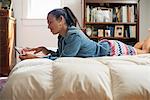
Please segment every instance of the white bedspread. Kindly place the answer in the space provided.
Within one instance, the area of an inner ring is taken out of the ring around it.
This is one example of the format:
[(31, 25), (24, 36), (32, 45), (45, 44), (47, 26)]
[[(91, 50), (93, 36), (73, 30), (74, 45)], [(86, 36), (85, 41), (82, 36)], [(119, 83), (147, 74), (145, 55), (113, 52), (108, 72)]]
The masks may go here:
[(54, 61), (47, 59), (32, 59), (23, 61), (17, 64), (10, 73), (9, 78), (2, 91), (0, 94), (0, 100), (150, 100), (150, 54), (145, 54), (141, 55), (131, 56), (107, 57), (83, 58), (68, 57), (60, 58)]

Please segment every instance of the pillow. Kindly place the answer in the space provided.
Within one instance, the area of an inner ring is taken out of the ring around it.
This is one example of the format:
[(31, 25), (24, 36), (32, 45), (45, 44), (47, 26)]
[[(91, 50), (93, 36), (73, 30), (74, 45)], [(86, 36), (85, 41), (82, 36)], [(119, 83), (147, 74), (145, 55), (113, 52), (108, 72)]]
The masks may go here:
[(9, 76), (8, 80), (5, 85), (0, 95), (1, 100), (49, 100), (49, 99), (51, 95), (53, 86), (52, 79), (52, 61), (48, 59), (30, 59), (22, 61), (15, 66), (11, 72), (11, 73)]
[(112, 100), (111, 86), (110, 79), (110, 75), (109, 70), (106, 66), (99, 62), (91, 59), (89, 58), (81, 58), (66, 57), (62, 58), (59, 58), (53, 62), (53, 68), (52, 66), (53, 72), (53, 79), (54, 85), (53, 92), (51, 100)]
[(112, 92), (114, 100), (150, 100), (150, 65), (150, 58), (145, 56), (122, 56), (118, 57), (114, 57), (113, 59), (103, 59), (103, 62), (109, 66), (110, 68), (112, 79)]

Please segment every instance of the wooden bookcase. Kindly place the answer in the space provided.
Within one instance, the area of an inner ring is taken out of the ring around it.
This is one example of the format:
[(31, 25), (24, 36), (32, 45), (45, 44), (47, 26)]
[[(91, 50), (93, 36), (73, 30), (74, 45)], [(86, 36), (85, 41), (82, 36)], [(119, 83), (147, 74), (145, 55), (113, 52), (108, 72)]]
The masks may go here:
[(119, 40), (127, 44), (133, 45), (137, 42), (139, 41), (139, 4), (138, 0), (84, 0), (84, 20), (83, 24), (86, 29), (86, 33), (89, 37), (90, 38), (96, 41), (98, 41), (102, 39), (112, 39)]
[(0, 76), (8, 76), (8, 75), (10, 71), (14, 66), (16, 63), (15, 49), (14, 48), (16, 43), (15, 39), (16, 41), (16, 22), (15, 18), (14, 18), (10, 16), (11, 14), (12, 13), (8, 10), (2, 9), (4, 10), (0, 10)]

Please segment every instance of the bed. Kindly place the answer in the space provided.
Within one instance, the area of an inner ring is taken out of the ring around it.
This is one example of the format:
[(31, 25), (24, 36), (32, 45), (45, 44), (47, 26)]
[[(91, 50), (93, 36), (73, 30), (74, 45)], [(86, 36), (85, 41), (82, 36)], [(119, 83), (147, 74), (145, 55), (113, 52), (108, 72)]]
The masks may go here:
[(63, 57), (53, 61), (48, 59), (33, 59), (25, 60), (20, 62), (13, 68), (3, 89), (0, 93), (0, 100), (150, 100), (150, 54), (141, 54), (143, 55), (128, 56), (124, 56), (102, 57), (84, 58), (70, 57)]

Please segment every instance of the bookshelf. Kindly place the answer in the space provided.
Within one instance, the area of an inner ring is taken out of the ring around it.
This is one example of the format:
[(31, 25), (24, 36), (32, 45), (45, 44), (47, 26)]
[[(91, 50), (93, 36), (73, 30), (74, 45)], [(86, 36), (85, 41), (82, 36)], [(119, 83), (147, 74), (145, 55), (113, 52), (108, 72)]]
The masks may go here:
[(16, 20), (13, 16), (12, 4), (9, 3), (11, 3), (10, 1), (12, 0), (2, 0), (2, 8), (0, 10), (0, 76), (8, 76), (10, 71), (14, 66), (16, 63), (16, 56), (14, 46), (15, 48), (16, 42)]
[(139, 4), (138, 0), (84, 0), (84, 20), (83, 24), (86, 29), (85, 35), (86, 34), (88, 35), (90, 39), (97, 41), (101, 40), (102, 39), (112, 39), (119, 40), (127, 44), (132, 45), (139, 41)]

